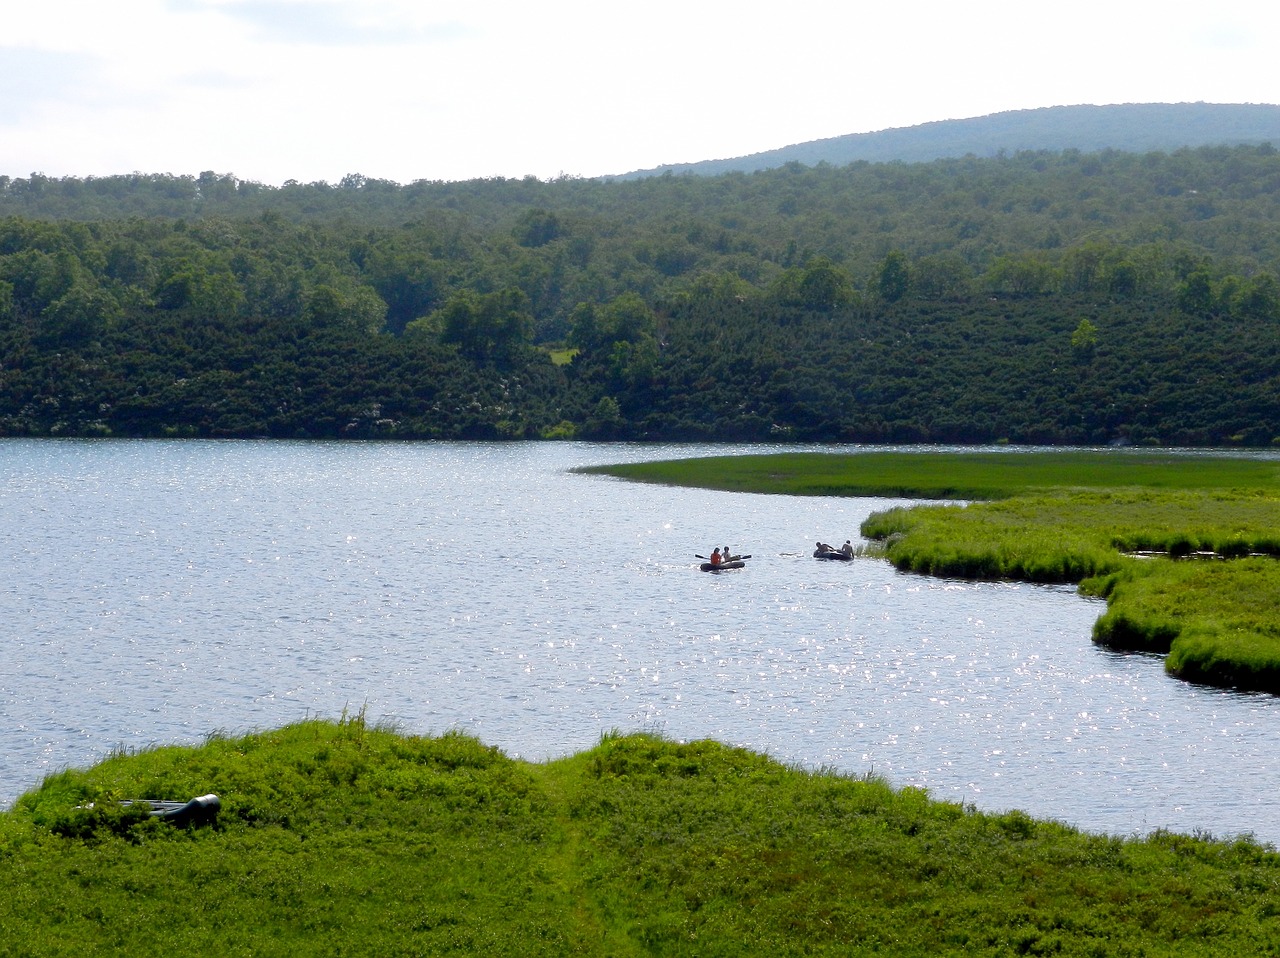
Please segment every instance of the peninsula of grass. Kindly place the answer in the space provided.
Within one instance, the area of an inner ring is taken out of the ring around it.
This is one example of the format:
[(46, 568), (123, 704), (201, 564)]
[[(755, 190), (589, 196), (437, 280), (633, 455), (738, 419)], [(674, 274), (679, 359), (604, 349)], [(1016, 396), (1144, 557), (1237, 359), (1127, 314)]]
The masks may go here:
[(1280, 463), (1267, 460), (1124, 450), (1043, 452), (1012, 450), (1005, 452), (875, 452), (844, 454), (814, 452), (705, 457), (585, 467), (574, 471), (590, 474), (609, 475), (636, 481), (738, 492), (802, 495), (867, 496), (895, 498), (989, 500), (1049, 489), (1113, 489), (1131, 487), (1153, 490), (1230, 490), (1244, 488), (1280, 489)]
[[(1225, 840), (1163, 833), (1131, 838), (1093, 835), (1017, 812), (989, 814), (870, 778), (802, 771), (750, 752), (710, 742), (679, 744), (649, 735), (608, 735), (586, 753), (537, 764), (513, 760), (467, 736), (414, 737), (366, 725), (362, 717), (336, 722), (309, 721), (274, 731), (111, 757), (92, 769), (54, 774), (0, 818), (0, 952), (31, 956), (217, 953), (221, 956), (431, 956), (808, 955), (999, 956), (1016, 954), (1184, 956), (1280, 952), (1280, 854), (1246, 836)], [(222, 810), (213, 826), (178, 829), (119, 799), (219, 794)]]
[(727, 490), (802, 495), (834, 495), (979, 501), (962, 504), (921, 504), (874, 513), (862, 525), (861, 534), (882, 544), (885, 558), (904, 571), (948, 577), (1078, 584), (1084, 593), (1107, 598), (1108, 610), (1094, 626), (1094, 640), (1115, 649), (1163, 652), (1169, 673), (1187, 680), (1245, 690), (1280, 692), (1280, 544), (1280, 463), (1271, 460), (1128, 451), (1000, 452), (812, 453), (714, 457), (602, 467), (590, 470), (635, 480)]

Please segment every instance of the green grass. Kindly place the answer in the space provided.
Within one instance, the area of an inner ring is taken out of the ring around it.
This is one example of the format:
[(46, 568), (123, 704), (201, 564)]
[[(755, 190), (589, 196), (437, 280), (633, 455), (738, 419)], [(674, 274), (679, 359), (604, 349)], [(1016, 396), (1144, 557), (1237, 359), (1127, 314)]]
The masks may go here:
[(862, 525), (862, 534), (883, 544), (883, 555), (899, 569), (938, 576), (1078, 583), (1085, 593), (1106, 597), (1109, 608), (1094, 628), (1094, 640), (1114, 648), (1165, 653), (1167, 671), (1183, 679), (1226, 687), (1280, 693), (1280, 609), (1272, 598), (1280, 593), (1280, 565), (1273, 558), (1212, 562), (1188, 557), (1213, 556), (1217, 560), (1280, 556), (1280, 463), (1255, 459), (1142, 452), (1018, 452), (1002, 453), (815, 453), (706, 458), (602, 467), (596, 470), (637, 480), (753, 492), (985, 500), (963, 505), (924, 504), (872, 514)]
[(870, 496), (933, 499), (998, 499), (1044, 489), (1118, 489), (1127, 487), (1166, 490), (1280, 489), (1280, 463), (1261, 460), (1119, 450), (1108, 452), (981, 453), (877, 452), (855, 454), (799, 453), (707, 457), (582, 468), (581, 472), (613, 475), (637, 481), (744, 492), (805, 495)]
[(1178, 557), (1204, 552), (1232, 558), (1253, 553), (1280, 554), (1280, 495), (1266, 492), (1156, 492), (1130, 489), (1116, 492), (1070, 491), (1017, 497), (967, 505), (923, 505), (876, 512), (863, 523), (863, 534), (890, 541), (886, 554), (900, 568), (924, 573), (1076, 583), (1085, 577), (1112, 572), (1132, 564), (1131, 553), (1156, 552)]
[[(865, 955), (1171, 955), (1273, 954), (1280, 950), (1280, 854), (1247, 839), (1216, 840), (1159, 833), (1138, 840), (1091, 835), (1015, 812), (989, 815), (878, 780), (796, 770), (760, 755), (710, 742), (679, 744), (648, 735), (609, 735), (590, 751), (540, 765), (516, 761), (466, 736), (410, 737), (355, 721), (310, 722), (256, 735), (114, 757), (91, 769), (55, 775), (0, 817), (0, 952), (33, 956), (203, 953), (214, 945), (219, 955)], [(225, 803), (216, 827), (185, 830), (121, 814), (113, 800), (142, 794), (184, 796), (216, 791)]]
[(577, 348), (548, 348), (547, 352), (552, 364), (558, 366), (565, 366), (570, 364), (579, 352)]

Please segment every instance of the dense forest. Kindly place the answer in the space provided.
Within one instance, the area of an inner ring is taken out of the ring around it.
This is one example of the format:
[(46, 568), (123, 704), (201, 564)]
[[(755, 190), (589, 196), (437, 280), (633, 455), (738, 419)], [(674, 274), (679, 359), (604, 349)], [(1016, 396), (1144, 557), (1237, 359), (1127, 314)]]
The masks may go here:
[(605, 181), (564, 178), (399, 184), (352, 175), (339, 182), (268, 186), (213, 173), (90, 178), (0, 177), (0, 435), (483, 438), (585, 437), (702, 440), (1212, 444), (1271, 445), (1280, 429), (1280, 153), (1266, 144), (1153, 152), (1039, 151), (914, 163), (791, 164), (760, 172)]

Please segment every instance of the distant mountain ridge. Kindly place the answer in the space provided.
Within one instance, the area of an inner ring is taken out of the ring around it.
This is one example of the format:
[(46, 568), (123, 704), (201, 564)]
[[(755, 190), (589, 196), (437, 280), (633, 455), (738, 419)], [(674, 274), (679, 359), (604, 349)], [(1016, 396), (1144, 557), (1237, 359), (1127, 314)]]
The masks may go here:
[(968, 155), (990, 157), (1005, 152), (1076, 149), (1087, 153), (1110, 148), (1126, 152), (1170, 151), (1186, 147), (1272, 143), (1280, 144), (1280, 104), (1214, 104), (1199, 102), (1170, 104), (1073, 105), (1003, 112), (970, 119), (936, 121), (914, 126), (816, 140), (741, 157), (666, 165), (607, 178), (633, 179), (669, 173), (713, 176), (730, 172), (753, 172), (797, 162), (810, 167), (824, 162), (838, 167), (855, 162), (921, 162)]

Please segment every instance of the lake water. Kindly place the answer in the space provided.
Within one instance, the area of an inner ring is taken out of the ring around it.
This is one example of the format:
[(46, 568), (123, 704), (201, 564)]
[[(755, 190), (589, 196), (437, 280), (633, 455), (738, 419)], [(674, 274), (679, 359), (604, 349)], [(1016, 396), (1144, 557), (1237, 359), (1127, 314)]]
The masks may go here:
[[(0, 806), (6, 807), (49, 772), (92, 764), (115, 749), (201, 742), (211, 732), (241, 733), (364, 709), (368, 719), (421, 735), (461, 729), (515, 757), (540, 760), (588, 749), (608, 730), (652, 730), (679, 740), (714, 738), (800, 765), (874, 774), (987, 810), (1019, 809), (1096, 831), (1127, 835), (1163, 828), (1280, 842), (1280, 700), (1200, 688), (1165, 677), (1160, 658), (1111, 654), (1090, 644), (1090, 627), (1104, 607), (1066, 587), (951, 581), (900, 574), (883, 561), (819, 562), (811, 557), (813, 541), (856, 541), (860, 520), (895, 501), (734, 494), (665, 488), (572, 474), (572, 466), (756, 449), (567, 444), (206, 442), (5, 440), (0, 443), (0, 549), (6, 582), (0, 593)], [(702, 575), (696, 556), (725, 543), (753, 557), (741, 571)]]

